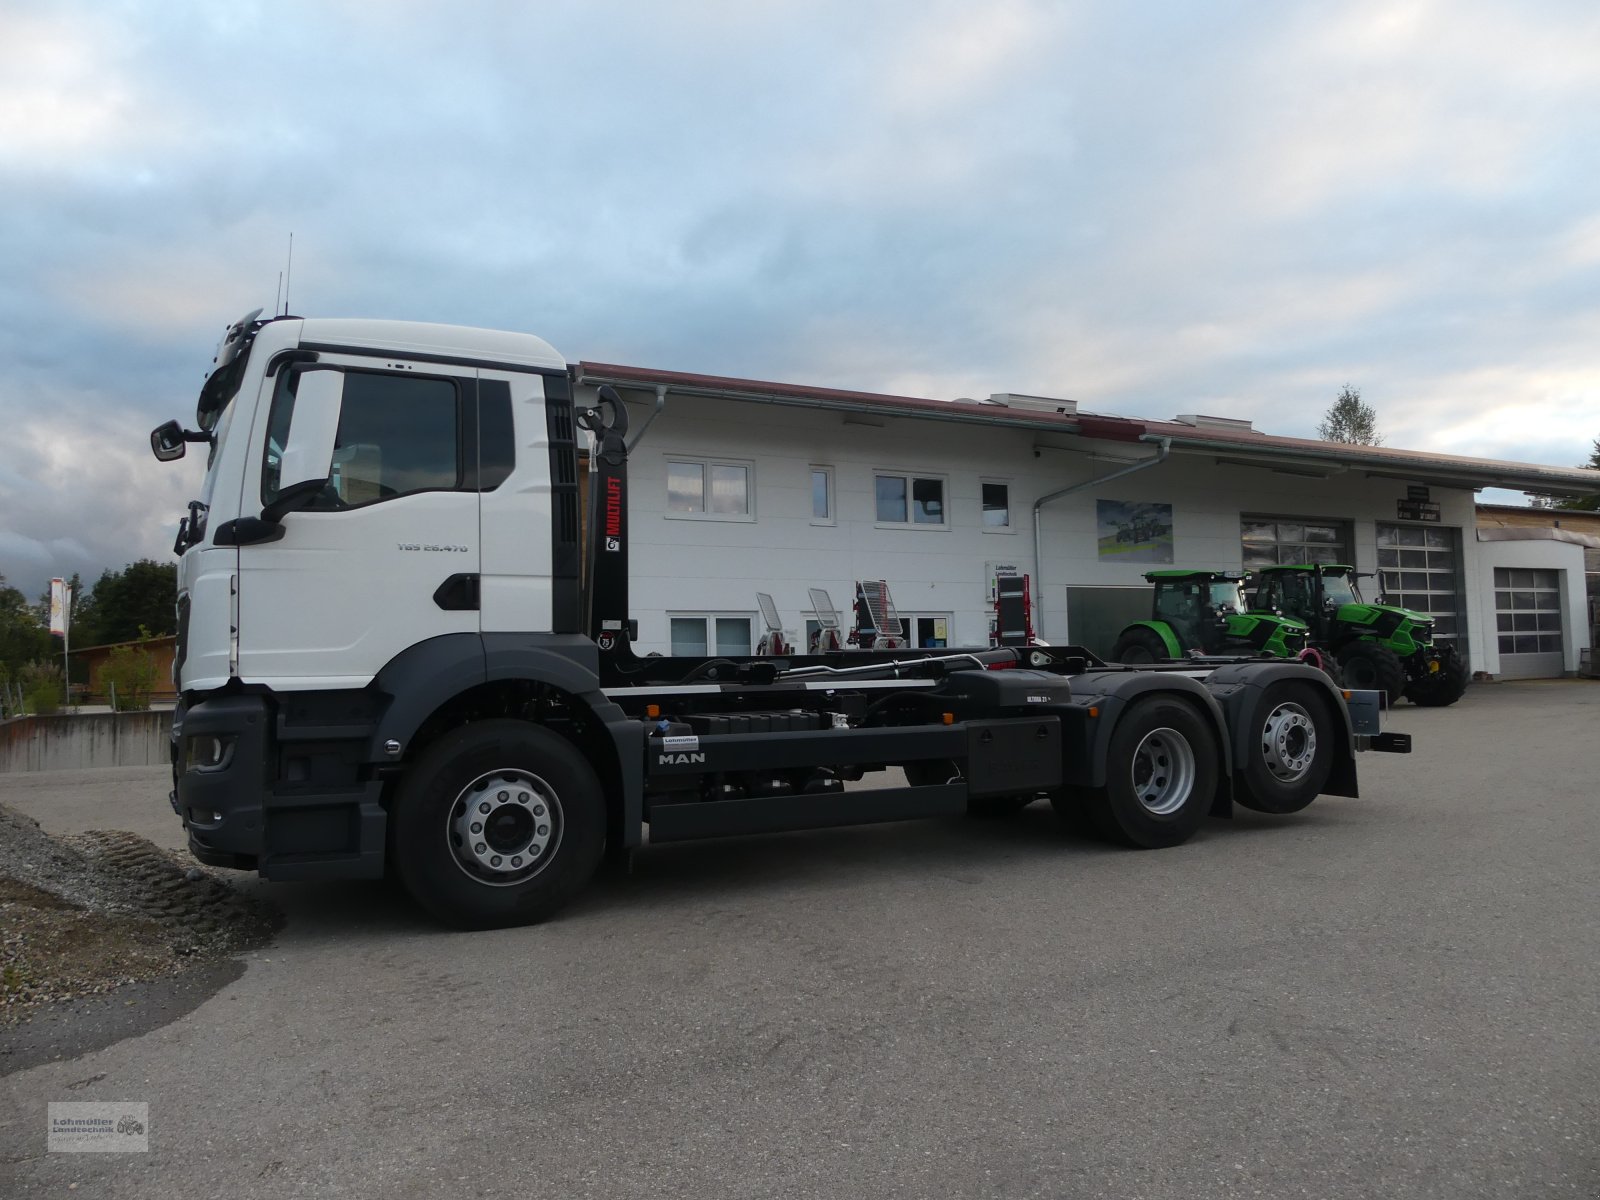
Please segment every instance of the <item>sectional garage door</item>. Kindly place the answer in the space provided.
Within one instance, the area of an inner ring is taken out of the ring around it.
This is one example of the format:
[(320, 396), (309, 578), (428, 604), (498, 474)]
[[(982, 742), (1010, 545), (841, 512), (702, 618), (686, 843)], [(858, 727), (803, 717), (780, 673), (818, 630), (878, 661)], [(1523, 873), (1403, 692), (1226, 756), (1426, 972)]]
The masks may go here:
[(1434, 621), (1436, 639), (1443, 641), (1457, 639), (1462, 633), (1456, 530), (1452, 528), (1377, 523), (1376, 528), (1378, 566), (1382, 574), (1388, 601), (1431, 616)]
[(1561, 573), (1556, 570), (1513, 568), (1495, 568), (1496, 617), (1502, 678), (1544, 678), (1561, 676), (1564, 670), (1563, 638), (1561, 608)]

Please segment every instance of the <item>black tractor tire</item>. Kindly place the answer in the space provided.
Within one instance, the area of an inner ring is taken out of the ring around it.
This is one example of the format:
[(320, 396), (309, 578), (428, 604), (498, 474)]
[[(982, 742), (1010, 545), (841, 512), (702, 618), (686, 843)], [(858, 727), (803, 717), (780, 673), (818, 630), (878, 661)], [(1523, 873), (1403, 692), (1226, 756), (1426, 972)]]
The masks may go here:
[[(1001, 819), (1013, 816), (1033, 802), (1037, 797), (1030, 794), (969, 797), (967, 804), (967, 816), (979, 819)], [(961, 770), (951, 760), (920, 760), (901, 764), (908, 783), (913, 786), (937, 785), (961, 778)]]
[(1304, 809), (1323, 791), (1338, 751), (1335, 741), (1337, 728), (1324, 691), (1312, 682), (1285, 681), (1269, 686), (1253, 715), (1247, 754), (1241, 768), (1243, 786), (1234, 797), (1242, 806), (1260, 812), (1284, 816)]
[(1165, 641), (1154, 631), (1146, 627), (1137, 627), (1124, 631), (1111, 650), (1111, 661), (1132, 665), (1140, 665), (1171, 660)]
[(1053, 805), (1070, 826), (1085, 820), (1100, 837), (1141, 849), (1170, 848), (1188, 840), (1209, 813), (1216, 789), (1220, 756), (1216, 730), (1191, 705), (1171, 697), (1149, 696), (1129, 705), (1116, 724), (1108, 744), (1106, 787), (1094, 789), (1070, 788), (1052, 796)]
[(1344, 677), (1344, 686), (1351, 690), (1380, 690), (1386, 692), (1391, 707), (1399, 700), (1403, 692), (1405, 681), (1404, 669), (1400, 659), (1392, 650), (1375, 642), (1355, 641), (1344, 646), (1338, 653), (1338, 661)]
[[(560, 735), (526, 721), (501, 719), (475, 722), (448, 733), (426, 749), (401, 782), (391, 817), (394, 827), (392, 852), (399, 877), (416, 902), (441, 921), (461, 928), (490, 928), (531, 923), (547, 918), (573, 898), (594, 875), (605, 849), (605, 801), (599, 780), (585, 757)], [(489, 828), (471, 822), (473, 807), (490, 806)], [(504, 840), (501, 854), (490, 860), (496, 836)], [(482, 847), (483, 861), (474, 856), (474, 847)]]
[(1431, 707), (1443, 707), (1451, 705), (1461, 698), (1470, 683), (1470, 673), (1465, 662), (1453, 651), (1441, 657), (1438, 672), (1418, 676), (1408, 681), (1404, 691), (1405, 696), (1418, 706)]

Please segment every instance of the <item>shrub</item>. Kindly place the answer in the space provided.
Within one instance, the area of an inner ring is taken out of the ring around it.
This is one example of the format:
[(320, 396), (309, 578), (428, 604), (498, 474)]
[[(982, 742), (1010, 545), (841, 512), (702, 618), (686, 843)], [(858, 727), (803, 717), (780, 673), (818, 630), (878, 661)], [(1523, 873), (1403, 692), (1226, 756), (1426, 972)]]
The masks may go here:
[(101, 679), (116, 712), (148, 709), (151, 694), (158, 680), (159, 670), (155, 657), (147, 651), (131, 646), (119, 646), (109, 652), (108, 661), (101, 671)]
[(18, 672), (18, 683), (22, 692), (24, 709), (37, 715), (50, 715), (60, 711), (63, 698), (62, 668), (54, 663), (36, 661), (23, 665)]

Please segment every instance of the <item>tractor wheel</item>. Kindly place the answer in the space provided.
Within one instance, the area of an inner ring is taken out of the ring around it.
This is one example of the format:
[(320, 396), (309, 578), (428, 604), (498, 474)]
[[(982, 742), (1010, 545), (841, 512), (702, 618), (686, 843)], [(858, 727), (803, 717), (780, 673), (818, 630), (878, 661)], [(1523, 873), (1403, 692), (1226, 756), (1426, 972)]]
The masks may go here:
[(1161, 661), (1167, 661), (1170, 657), (1163, 639), (1151, 629), (1143, 627), (1126, 630), (1114, 645), (1111, 654), (1112, 661), (1130, 665), (1143, 665)]
[(1069, 824), (1084, 819), (1101, 837), (1139, 848), (1168, 848), (1189, 839), (1209, 813), (1217, 782), (1219, 751), (1215, 732), (1195, 709), (1183, 701), (1154, 695), (1135, 702), (1122, 715), (1112, 733), (1107, 754), (1105, 787), (1093, 789), (1068, 788), (1052, 795), (1052, 804)]
[(1272, 684), (1255, 713), (1247, 757), (1243, 765), (1244, 789), (1235, 797), (1241, 805), (1256, 811), (1279, 815), (1297, 812), (1311, 803), (1326, 784), (1336, 752), (1334, 723), (1321, 688), (1307, 681)]
[(1336, 658), (1330, 653), (1313, 647), (1301, 652), (1298, 661), (1321, 670), (1328, 676), (1334, 687), (1342, 690), (1347, 686), (1344, 680), (1344, 674)]
[(1405, 696), (1418, 706), (1431, 707), (1450, 706), (1462, 697), (1470, 681), (1470, 675), (1466, 664), (1454, 651), (1447, 651), (1437, 661), (1437, 671), (1420, 675), (1408, 681), (1404, 691)]
[(1348, 644), (1338, 652), (1338, 661), (1343, 673), (1345, 687), (1352, 690), (1380, 690), (1385, 692), (1391, 707), (1400, 699), (1405, 685), (1403, 664), (1393, 651), (1375, 642), (1357, 641)]

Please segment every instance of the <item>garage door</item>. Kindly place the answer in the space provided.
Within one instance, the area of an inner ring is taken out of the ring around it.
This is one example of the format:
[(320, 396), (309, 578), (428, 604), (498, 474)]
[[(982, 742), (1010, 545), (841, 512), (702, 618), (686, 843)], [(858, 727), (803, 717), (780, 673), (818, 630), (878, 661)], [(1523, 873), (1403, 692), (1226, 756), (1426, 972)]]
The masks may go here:
[(1560, 604), (1561, 572), (1547, 569), (1495, 568), (1496, 614), (1502, 678), (1543, 678), (1561, 676), (1564, 670), (1563, 636)]
[(1430, 615), (1434, 621), (1436, 638), (1442, 642), (1458, 638), (1462, 632), (1458, 589), (1456, 529), (1379, 523), (1376, 527), (1378, 566), (1382, 574), (1388, 602)]

